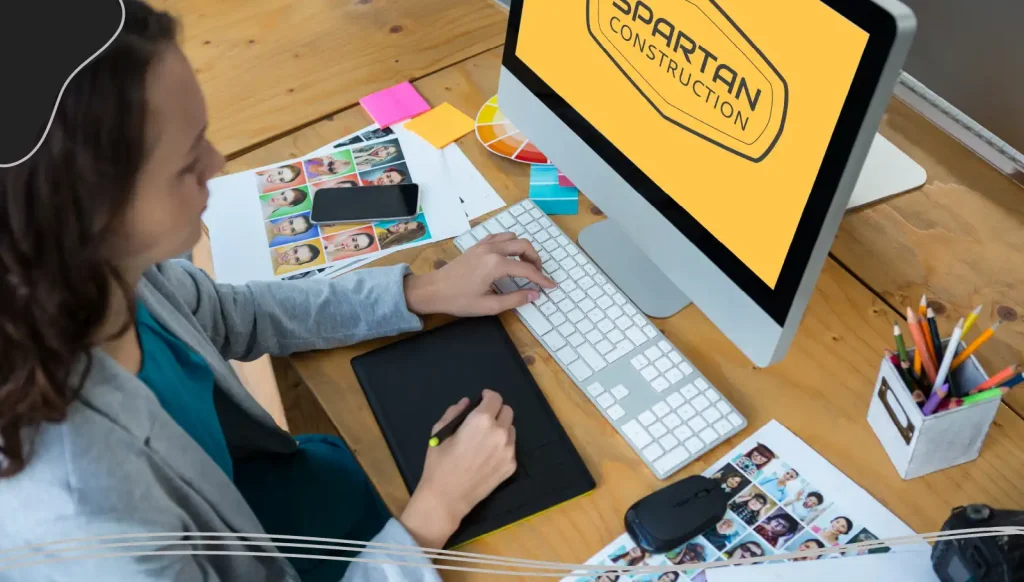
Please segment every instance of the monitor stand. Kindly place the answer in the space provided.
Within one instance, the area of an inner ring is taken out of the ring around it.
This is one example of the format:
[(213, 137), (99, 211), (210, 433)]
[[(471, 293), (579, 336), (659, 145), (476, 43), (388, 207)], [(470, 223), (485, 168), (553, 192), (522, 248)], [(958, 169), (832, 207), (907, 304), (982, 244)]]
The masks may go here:
[[(579, 244), (623, 292), (649, 317), (666, 318), (676, 313), (692, 302), (640, 248), (635, 245), (628, 234), (610, 219), (590, 225), (581, 231), (578, 238)], [(925, 170), (881, 135), (877, 133), (847, 208), (859, 206), (922, 186), (927, 178)]]

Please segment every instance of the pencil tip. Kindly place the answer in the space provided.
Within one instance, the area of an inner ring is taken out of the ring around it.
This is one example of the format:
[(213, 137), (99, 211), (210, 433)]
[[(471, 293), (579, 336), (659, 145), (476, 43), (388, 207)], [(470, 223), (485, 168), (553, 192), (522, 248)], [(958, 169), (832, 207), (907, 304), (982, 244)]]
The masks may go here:
[(928, 307), (927, 310), (927, 316), (928, 318), (932, 318), (936, 316), (935, 315), (934, 310), (930, 307)]
[(925, 306), (927, 305), (927, 301), (926, 294), (922, 294), (921, 301), (920, 299), (920, 304), (921, 306)]
[(972, 311), (976, 315), (980, 315), (982, 311), (984, 305), (980, 304)]

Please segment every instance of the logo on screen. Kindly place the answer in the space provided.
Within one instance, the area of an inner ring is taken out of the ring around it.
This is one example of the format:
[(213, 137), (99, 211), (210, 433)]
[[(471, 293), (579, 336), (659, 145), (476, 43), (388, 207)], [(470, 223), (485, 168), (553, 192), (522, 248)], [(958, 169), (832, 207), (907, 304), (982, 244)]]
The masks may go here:
[(592, 37), (629, 81), (666, 120), (730, 152), (755, 163), (764, 160), (771, 152), (784, 129), (788, 100), (788, 87), (780, 72), (714, 0), (587, 0), (588, 29)]

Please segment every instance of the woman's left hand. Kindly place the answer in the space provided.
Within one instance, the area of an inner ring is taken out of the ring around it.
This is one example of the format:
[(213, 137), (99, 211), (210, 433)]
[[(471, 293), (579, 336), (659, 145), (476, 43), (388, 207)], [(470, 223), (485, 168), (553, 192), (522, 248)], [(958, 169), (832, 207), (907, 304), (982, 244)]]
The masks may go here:
[(490, 286), (494, 281), (503, 277), (522, 277), (544, 288), (554, 288), (557, 284), (542, 273), (540, 256), (530, 242), (510, 232), (487, 236), (462, 255), (440, 269), (426, 274), (408, 276), (404, 282), (408, 310), (421, 315), (443, 313), (463, 317), (492, 315), (535, 301), (539, 295), (537, 290), (523, 289), (507, 294), (496, 294)]

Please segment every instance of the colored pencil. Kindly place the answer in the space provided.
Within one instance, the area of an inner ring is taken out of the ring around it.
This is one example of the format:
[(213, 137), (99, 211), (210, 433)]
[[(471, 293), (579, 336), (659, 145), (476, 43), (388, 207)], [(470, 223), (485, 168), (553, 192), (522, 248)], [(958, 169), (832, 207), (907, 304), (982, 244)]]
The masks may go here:
[(901, 329), (898, 322), (894, 321), (893, 333), (899, 356), (900, 362), (907, 362), (909, 359)]
[(971, 356), (977, 349), (991, 338), (1002, 322), (998, 321), (981, 334), (958, 355), (954, 360), (951, 367), (954, 370)]
[(936, 412), (937, 409), (947, 395), (948, 391), (948, 384), (944, 384), (936, 388), (935, 388), (923, 407), (922, 412), (924, 416), (928, 416)]
[(936, 365), (926, 348), (927, 344), (924, 337), (922, 323), (911, 307), (907, 307), (907, 319), (910, 330), (915, 343), (915, 353), (921, 353), (922, 365), (927, 375), (933, 386), (937, 371)]
[(997, 398), (1001, 398), (1005, 393), (1009, 392), (1010, 388), (992, 388), (965, 397), (961, 399), (961, 405), (964, 406), (978, 403)]
[(927, 311), (926, 321), (927, 331), (926, 337), (931, 341), (930, 345), (932, 349), (931, 355), (937, 364), (944, 358), (944, 351), (942, 347), (942, 339), (937, 324), (934, 311), (929, 307)]
[[(964, 319), (960, 319), (954, 328), (946, 350), (936, 376), (935, 385), (940, 385), (945, 383), (951, 367), (952, 361), (956, 352), (956, 346), (959, 345), (960, 340), (964, 323)], [(931, 308), (928, 313), (931, 315)]]
[(983, 308), (983, 305), (979, 305), (966, 317), (963, 332), (963, 336), (965, 337), (979, 317)]
[(926, 346), (933, 361), (938, 363), (940, 355), (936, 353), (935, 348), (934, 340), (928, 321), (929, 321), (927, 315), (928, 310), (926, 297), (923, 294), (918, 310), (918, 312), (923, 330)]
[(1002, 384), (1001, 387), (1012, 388), (1024, 382), (1024, 373), (1015, 376), (1010, 379)]
[(973, 395), (980, 392), (1000, 385), (1010, 379), (1019, 372), (1019, 366), (1011, 365), (992, 376), (987, 380), (976, 386), (969, 392), (969, 395)]
[(907, 390), (911, 392), (914, 401), (919, 405), (923, 404), (926, 399), (926, 395), (917, 385), (909, 375), (905, 362), (900, 362), (899, 357), (890, 350), (885, 350), (886, 356), (897, 369), (900, 373), (903, 381), (906, 386)]

